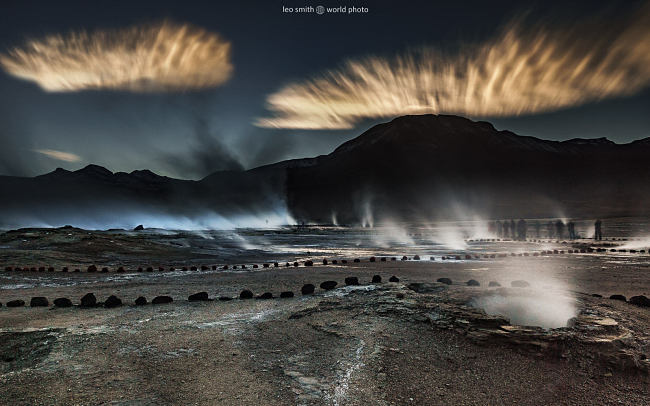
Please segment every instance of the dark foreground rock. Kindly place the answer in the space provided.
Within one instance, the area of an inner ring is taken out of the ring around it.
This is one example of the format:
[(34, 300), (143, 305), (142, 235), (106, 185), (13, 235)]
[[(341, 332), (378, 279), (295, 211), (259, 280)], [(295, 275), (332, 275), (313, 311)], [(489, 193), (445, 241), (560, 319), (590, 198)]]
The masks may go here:
[(114, 295), (110, 295), (104, 303), (104, 307), (107, 308), (113, 308), (118, 307), (122, 305), (122, 300)]
[(19, 300), (13, 300), (6, 303), (6, 306), (9, 307), (21, 307), (25, 305), (25, 303), (23, 300), (17, 299)]
[(627, 300), (625, 296), (623, 295), (618, 294), (614, 294), (609, 297), (609, 299), (622, 301), (626, 301)]
[(389, 282), (398, 282), (400, 281), (399, 278), (394, 275), (389, 278)]
[(169, 296), (156, 296), (152, 301), (151, 303), (155, 305), (160, 304), (164, 304), (171, 303), (173, 302), (173, 298)]
[(436, 280), (438, 281), (436, 282), (442, 283), (447, 285), (451, 285), (453, 283), (451, 279), (449, 278), (440, 278)]
[(304, 295), (313, 294), (315, 290), (315, 286), (312, 284), (306, 284), (302, 286), (301, 290), (301, 294)]
[(647, 297), (643, 295), (638, 295), (640, 296), (634, 296), (629, 299), (629, 303), (632, 304), (642, 307), (650, 307), (650, 299)]
[(66, 298), (58, 298), (54, 300), (53, 303), (55, 307), (65, 308), (73, 306), (72, 305), (72, 303), (70, 299)]
[(372, 283), (381, 283), (382, 281), (382, 279), (380, 275), (374, 275), (372, 278), (371, 284)]
[(97, 305), (97, 300), (94, 294), (92, 293), (88, 293), (82, 297), (80, 301), (81, 308), (82, 307), (93, 307)]
[(264, 300), (273, 299), (273, 294), (270, 292), (265, 292), (256, 298)]
[(334, 289), (337, 285), (337, 282), (335, 281), (326, 281), (320, 284), (320, 288), (326, 290), (330, 290)]
[(240, 299), (252, 299), (254, 296), (252, 291), (248, 290), (242, 290), (239, 296)]
[(199, 292), (194, 294), (193, 294), (188, 297), (188, 301), (192, 301), (190, 302), (197, 301), (207, 301), (209, 300), (208, 293), (206, 292)]
[(294, 293), (291, 291), (285, 291), (280, 293), (280, 298), (292, 298), (294, 297)]
[(39, 297), (32, 297), (30, 301), (30, 307), (47, 307), (49, 304), (47, 298), (41, 296)]
[(345, 284), (349, 286), (351, 285), (354, 286), (359, 285), (358, 277), (346, 277), (345, 280)]
[(146, 305), (147, 303), (147, 299), (145, 297), (141, 296), (135, 300), (135, 305), (138, 306)]
[(467, 286), (480, 286), (480, 283), (477, 281), (473, 279), (470, 280), (466, 282)]
[(490, 287), (499, 287), (502, 285), (498, 282), (494, 281), (490, 281), (488, 285)]

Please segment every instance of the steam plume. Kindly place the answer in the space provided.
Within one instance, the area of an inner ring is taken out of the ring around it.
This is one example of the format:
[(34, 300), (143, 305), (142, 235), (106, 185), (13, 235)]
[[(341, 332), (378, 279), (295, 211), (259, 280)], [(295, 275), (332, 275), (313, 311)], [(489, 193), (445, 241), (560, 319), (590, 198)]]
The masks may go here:
[(553, 29), (540, 25), (524, 25), (524, 21), (515, 21), (504, 29), (497, 37), (476, 46), (463, 48), (454, 56), (430, 49), (407, 53), (392, 59), (377, 57), (346, 61), (340, 69), (328, 71), (324, 75), (299, 83), (289, 84), (267, 98), (268, 109), (275, 114), (271, 117), (258, 119), (256, 125), (263, 127), (314, 129), (351, 129), (359, 120), (407, 114), (444, 113), (477, 116), (512, 116), (556, 110), (616, 96), (632, 95), (650, 84), (650, 8), (647, 4), (632, 17), (621, 21), (597, 21)]
[(233, 69), (230, 60), (230, 44), (218, 35), (192, 25), (163, 22), (145, 26), (135, 26), (125, 29), (88, 32), (72, 32), (65, 36), (53, 35), (27, 41), (22, 47), (14, 48), (7, 53), (0, 55), (0, 66), (10, 74), (23, 79), (35, 82), (46, 91), (65, 92), (92, 89), (113, 89), (137, 92), (170, 91), (214, 87), (228, 80)]

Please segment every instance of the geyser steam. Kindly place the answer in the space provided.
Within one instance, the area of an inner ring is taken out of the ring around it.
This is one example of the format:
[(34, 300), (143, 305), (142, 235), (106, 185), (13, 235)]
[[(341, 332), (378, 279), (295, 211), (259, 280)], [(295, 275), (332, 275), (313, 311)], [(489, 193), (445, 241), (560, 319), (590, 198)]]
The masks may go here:
[(0, 54), (0, 66), (11, 75), (35, 82), (46, 91), (61, 92), (91, 89), (111, 89), (141, 92), (199, 89), (217, 86), (229, 79), (233, 68), (230, 59), (230, 43), (222, 39), (219, 35), (191, 25), (163, 22), (144, 26), (135, 26), (123, 29), (88, 32), (72, 32), (67, 35), (53, 35), (27, 41), (23, 46), (11, 49), (8, 53)]
[(263, 127), (307, 129), (352, 129), (360, 120), (408, 114), (441, 113), (475, 116), (511, 116), (548, 111), (574, 106), (611, 97), (629, 95), (641, 90), (650, 83), (650, 8), (647, 3), (631, 17), (622, 21), (597, 21), (587, 24), (573, 24), (569, 27), (551, 28), (539, 25), (526, 25), (520, 21), (510, 24), (496, 38), (473, 47), (466, 47), (458, 54), (448, 55), (429, 48), (388, 59), (377, 57), (347, 61), (341, 68), (304, 82), (290, 84), (267, 97), (267, 105), (275, 116), (256, 120), (256, 125)]

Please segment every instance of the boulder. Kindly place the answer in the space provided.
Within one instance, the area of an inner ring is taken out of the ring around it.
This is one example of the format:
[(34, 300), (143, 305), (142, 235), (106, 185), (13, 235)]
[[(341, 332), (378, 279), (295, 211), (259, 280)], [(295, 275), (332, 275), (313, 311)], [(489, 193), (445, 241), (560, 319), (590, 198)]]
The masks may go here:
[(82, 297), (80, 301), (81, 308), (82, 307), (95, 307), (97, 304), (97, 300), (94, 294), (92, 293), (88, 293)]
[(446, 285), (439, 283), (411, 283), (407, 285), (407, 288), (414, 291), (418, 293), (436, 293), (442, 291), (446, 289)]
[(285, 291), (280, 293), (280, 298), (292, 298), (294, 297), (294, 293), (291, 291)]
[(420, 256), (419, 255), (415, 255), (413, 258), (413, 260), (420, 260)]
[(344, 259), (342, 260), (341, 261), (342, 264), (346, 264), (349, 262), (345, 259)]
[(403, 261), (409, 260), (408, 259), (408, 257), (406, 256), (404, 256), (400, 259)]
[(107, 308), (113, 308), (118, 307), (122, 305), (122, 300), (117, 297), (113, 295), (112, 295), (108, 297), (104, 303), (104, 307)]
[(313, 294), (315, 290), (315, 286), (312, 284), (306, 284), (302, 286), (301, 290), (301, 294), (304, 295)]
[(314, 261), (308, 260), (304, 262), (304, 266), (313, 266), (313, 262)]
[(251, 266), (255, 269), (259, 268), (258, 267), (258, 266), (259, 265), (255, 264)]
[(299, 265), (299, 264), (297, 261), (293, 263), (293, 265), (294, 267), (298, 267)]
[(598, 298), (602, 298), (602, 295), (598, 294), (591, 294), (592, 297)]
[(334, 259), (333, 261), (332, 259), (332, 264), (336, 265), (337, 263), (338, 265), (338, 260)]
[(337, 284), (337, 282), (335, 281), (326, 281), (320, 284), (320, 288), (326, 290), (331, 290), (335, 288)]
[(97, 272), (97, 267), (95, 265), (91, 265), (87, 268), (87, 272)]
[(387, 260), (387, 258), (385, 257), (381, 257), (380, 260), (382, 262), (386, 262)]
[(382, 279), (380, 275), (374, 275), (372, 278), (371, 283), (381, 283), (382, 281)]
[(135, 231), (140, 231), (144, 230), (144, 226), (141, 224), (137, 226), (132, 230)]
[(147, 299), (145, 297), (141, 296), (135, 300), (135, 305), (138, 306), (146, 305), (147, 303)]
[(218, 300), (221, 301), (231, 301), (232, 299), (232, 297), (224, 296), (220, 296)]
[(200, 292), (193, 294), (188, 297), (188, 301), (207, 301), (209, 300), (208, 293), (206, 292)]
[(205, 265), (203, 265), (199, 268), (203, 271), (205, 271), (209, 270), (209, 267)]
[(494, 281), (490, 281), (488, 285), (488, 287), (499, 287), (502, 285), (498, 282)]
[(477, 281), (473, 279), (469, 279), (471, 280), (467, 281), (467, 286), (480, 286), (480, 283)]
[(369, 262), (374, 262), (376, 261), (376, 257), (373, 256), (369, 258)]
[(323, 265), (328, 265), (328, 261), (327, 259), (323, 259), (322, 262)]
[(449, 278), (440, 278), (436, 280), (438, 281), (436, 282), (442, 283), (447, 285), (451, 285), (453, 283), (451, 279)]
[(357, 277), (346, 277), (345, 280), (345, 284), (349, 286), (350, 285), (359, 285), (359, 282)]
[(64, 272), (68, 272), (69, 268), (67, 267), (63, 267), (61, 271)]
[(244, 289), (246, 290), (241, 291), (239, 297), (241, 299), (252, 299), (254, 296), (252, 291), (248, 290)]
[(47, 272), (53, 272), (55, 271), (54, 267), (49, 266), (47, 270), (49, 271)]
[(389, 278), (389, 282), (398, 282), (400, 281), (399, 278), (394, 275)]
[(625, 296), (623, 295), (618, 294), (614, 294), (609, 297), (609, 299), (616, 300), (625, 301), (627, 300)]
[(650, 299), (647, 297), (643, 295), (638, 295), (640, 296), (634, 296), (629, 299), (629, 303), (632, 304), (642, 307), (650, 307)]
[(270, 292), (266, 292), (257, 297), (257, 299), (273, 299), (273, 294)]
[(106, 267), (103, 267), (101, 270), (102, 273), (108, 273), (109, 271), (110, 270)]
[(49, 304), (47, 298), (43, 297), (32, 297), (30, 301), (30, 307), (47, 307)]
[(173, 298), (169, 296), (156, 296), (151, 302), (153, 305), (162, 304), (172, 303), (173, 302)]
[(527, 281), (523, 280), (514, 280), (516, 281), (512, 281), (511, 284), (512, 287), (523, 288), (529, 287), (530, 285)]
[(125, 271), (124, 267), (122, 266), (121, 266), (115, 271), (118, 273), (124, 273)]
[(19, 300), (13, 300), (6, 303), (6, 306), (9, 307), (21, 307), (25, 305), (25, 303), (23, 300), (17, 299)]
[(356, 258), (352, 261), (355, 263), (360, 263), (360, 259), (358, 258)]
[(269, 268), (270, 264), (268, 263), (263, 263), (263, 268)]
[(70, 307), (73, 305), (70, 299), (66, 298), (58, 298), (53, 301), (54, 306), (57, 307), (63, 308)]

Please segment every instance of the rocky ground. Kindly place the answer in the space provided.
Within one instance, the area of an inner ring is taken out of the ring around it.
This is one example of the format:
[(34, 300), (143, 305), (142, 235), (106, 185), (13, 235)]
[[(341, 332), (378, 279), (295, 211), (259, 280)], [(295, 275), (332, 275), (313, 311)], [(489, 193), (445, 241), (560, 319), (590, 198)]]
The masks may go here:
[[(502, 296), (536, 294), (542, 287), (533, 282), (529, 288), (509, 288), (513, 276), (490, 271), (522, 266), (518, 258), (506, 258), (499, 265), (404, 263), (363, 263), (338, 266), (197, 273), (180, 277), (157, 277), (147, 283), (103, 281), (99, 283), (16, 290), (2, 293), (2, 302), (20, 297), (28, 301), (30, 296), (69, 297), (77, 304), (82, 295), (92, 290), (101, 302), (111, 293), (123, 298), (125, 305), (115, 308), (0, 308), (1, 404), (24, 404), (315, 404), (645, 404), (650, 398), (649, 362), (650, 346), (650, 310), (620, 301), (594, 297), (589, 292), (573, 294), (579, 311), (568, 327), (548, 330), (511, 325), (505, 317), (490, 316), (470, 304), (474, 298), (497, 293)], [(243, 287), (258, 293), (292, 290), (297, 297), (289, 299), (187, 302), (187, 295), (204, 289), (211, 297), (236, 296)], [(151, 297), (165, 293), (175, 298), (173, 304), (134, 306), (131, 302), (140, 295)], [(317, 285), (315, 295), (300, 296), (299, 288), (308, 281)], [(318, 288), (319, 282), (336, 279), (339, 287), (328, 292)], [(343, 278), (352, 275), (359, 277), (360, 286), (344, 286)], [(433, 282), (442, 275), (453, 279), (452, 285)], [(482, 286), (467, 287), (465, 280), (474, 276)], [(487, 288), (488, 279), (499, 280), (504, 287)], [(381, 274), (383, 283), (369, 284), (373, 274)], [(393, 274), (400, 278), (400, 282), (386, 282)], [(77, 278), (102, 277), (83, 273)], [(647, 290), (647, 279), (638, 289)]]
[[(650, 296), (650, 255), (635, 253), (552, 254), (539, 256), (490, 256), (469, 260), (369, 261), (368, 257), (337, 264), (314, 257), (315, 266), (305, 267), (301, 257), (299, 267), (251, 267), (222, 270), (223, 266), (192, 269), (186, 258), (198, 266), (211, 258), (192, 257), (192, 247), (164, 250), (164, 243), (147, 238), (135, 245), (133, 237), (96, 235), (86, 241), (81, 233), (59, 232), (31, 239), (24, 230), (18, 239), (4, 236), (2, 258), (6, 265), (21, 265), (25, 260), (56, 265), (56, 271), (0, 270), (0, 404), (158, 405), (163, 404), (283, 405), (522, 404), (648, 404), (650, 399), (650, 308), (608, 298), (613, 294)], [(132, 271), (157, 254), (163, 263), (178, 263), (176, 271)], [(60, 272), (61, 266), (69, 264), (98, 263), (99, 272)], [(142, 295), (149, 301), (162, 294), (173, 298), (173, 304), (134, 306), (134, 300)], [(56, 241), (73, 236), (76, 249), (89, 242), (101, 248), (81, 254), (62, 241), (60, 250)], [(79, 307), (81, 296), (93, 291), (100, 304), (89, 308)], [(274, 299), (237, 299), (242, 289), (249, 289), (257, 296), (269, 291)], [(111, 294), (120, 298), (124, 305), (106, 309), (101, 305)], [(54, 298), (68, 297), (75, 306), (67, 308), (52, 307)], [(48, 307), (29, 307), (31, 297), (46, 296)], [(205, 290), (210, 301), (189, 302), (187, 296)], [(100, 258), (121, 258), (110, 263), (110, 272), (102, 273)], [(310, 283), (316, 285), (315, 294), (301, 295), (301, 286)], [(338, 282), (334, 290), (322, 290), (319, 283), (330, 280)], [(534, 325), (559, 322), (565, 327), (545, 329)], [(346, 286), (345, 277), (356, 276), (360, 284)], [(7, 308), (11, 300), (24, 300), (25, 306)], [(293, 298), (278, 298), (286, 290), (295, 293)], [(108, 250), (118, 241), (125, 251)], [(115, 266), (123, 264), (128, 270), (116, 274)], [(374, 275), (381, 275), (382, 283), (370, 283)], [(527, 281), (521, 287), (512, 287), (514, 281)], [(451, 284), (435, 282), (449, 277)], [(388, 282), (394, 274), (400, 281)]]

